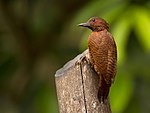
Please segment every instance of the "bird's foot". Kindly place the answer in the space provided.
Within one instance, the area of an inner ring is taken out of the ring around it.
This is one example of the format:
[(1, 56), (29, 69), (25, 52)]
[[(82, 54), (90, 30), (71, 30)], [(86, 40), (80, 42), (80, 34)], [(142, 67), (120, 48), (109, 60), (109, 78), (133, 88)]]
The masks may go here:
[(88, 64), (92, 64), (91, 63), (89, 52), (85, 55), (85, 58)]
[(90, 59), (89, 53), (90, 52), (86, 51), (81, 55), (83, 56), (80, 56), (80, 57), (76, 62), (75, 64), (77, 65), (82, 64), (80, 63), (84, 60), (86, 60), (88, 64), (91, 64)]
[(81, 56), (76, 62), (75, 65), (80, 65), (81, 63), (85, 58), (85, 56)]

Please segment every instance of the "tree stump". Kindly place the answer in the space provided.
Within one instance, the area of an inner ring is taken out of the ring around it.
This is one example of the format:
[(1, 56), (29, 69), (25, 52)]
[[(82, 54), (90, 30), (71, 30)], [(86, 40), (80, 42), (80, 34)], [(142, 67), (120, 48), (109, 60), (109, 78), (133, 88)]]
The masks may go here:
[(59, 105), (59, 109), (60, 113), (111, 113), (109, 99), (104, 102), (99, 102), (97, 95), (98, 95), (98, 90), (99, 78), (95, 71), (93, 69), (86, 57), (87, 54), (89, 54), (88, 50), (86, 50), (75, 58), (64, 65), (64, 67), (58, 70), (55, 75), (56, 88), (57, 92), (57, 96)]

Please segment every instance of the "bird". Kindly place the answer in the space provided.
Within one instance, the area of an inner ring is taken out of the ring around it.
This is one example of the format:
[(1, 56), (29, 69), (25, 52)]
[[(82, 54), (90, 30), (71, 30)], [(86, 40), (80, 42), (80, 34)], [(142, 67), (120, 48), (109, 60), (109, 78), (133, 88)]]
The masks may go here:
[(99, 17), (92, 17), (85, 23), (83, 23), (79, 24), (79, 26), (88, 28), (93, 31), (92, 32), (89, 36), (88, 39), (88, 46), (89, 52), (90, 62), (95, 71), (98, 75), (100, 79), (99, 81), (98, 92), (98, 98), (100, 102), (104, 102), (107, 98), (108, 100), (109, 91), (111, 86), (114, 81), (116, 75), (117, 65), (117, 49), (115, 41), (112, 35), (108, 30), (109, 30), (109, 24), (103, 19)]

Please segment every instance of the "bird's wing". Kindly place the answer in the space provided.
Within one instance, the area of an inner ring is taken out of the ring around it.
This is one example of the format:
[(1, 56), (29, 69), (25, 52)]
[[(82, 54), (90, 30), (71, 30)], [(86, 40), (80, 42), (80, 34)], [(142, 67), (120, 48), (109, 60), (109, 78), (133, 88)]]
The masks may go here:
[(93, 37), (89, 37), (89, 43), (88, 41), (90, 55), (93, 63), (94, 65), (95, 71), (103, 77), (106, 83), (111, 85), (113, 79), (114, 79), (116, 71), (116, 46), (114, 42), (114, 39), (113, 41), (111, 35), (97, 35)]

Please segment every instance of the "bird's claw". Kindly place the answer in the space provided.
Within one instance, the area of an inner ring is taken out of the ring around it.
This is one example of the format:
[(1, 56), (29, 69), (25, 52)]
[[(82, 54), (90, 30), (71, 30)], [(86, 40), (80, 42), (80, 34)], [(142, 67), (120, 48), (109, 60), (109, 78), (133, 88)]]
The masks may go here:
[(77, 60), (75, 64), (77, 65), (82, 64), (80, 63), (84, 60), (86, 60), (88, 64), (91, 64), (90, 59), (89, 53), (87, 51), (87, 53), (83, 55)]
[(75, 65), (80, 65), (83, 60), (84, 60), (86, 56), (82, 56), (76, 61)]

